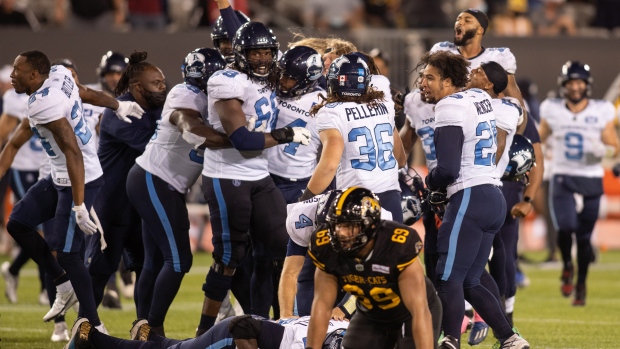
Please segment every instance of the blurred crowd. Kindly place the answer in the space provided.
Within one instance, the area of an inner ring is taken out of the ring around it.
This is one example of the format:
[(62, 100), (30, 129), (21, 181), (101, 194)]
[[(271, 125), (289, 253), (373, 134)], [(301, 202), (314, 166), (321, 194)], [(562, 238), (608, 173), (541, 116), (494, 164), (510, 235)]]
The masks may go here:
[[(459, 11), (466, 8), (476, 8), (489, 14), (491, 32), (498, 36), (544, 36), (592, 34), (606, 35), (620, 33), (620, 8), (618, 0), (379, 0), (234, 0), (234, 7), (271, 27), (292, 28), (296, 27), (313, 28), (322, 31), (355, 29), (364, 27), (414, 29), (453, 28), (452, 20)], [(16, 26), (29, 27), (35, 31), (53, 28), (126, 31), (137, 30), (163, 30), (167, 31), (192, 30), (211, 26), (219, 14), (213, 0), (0, 0), (0, 26)]]

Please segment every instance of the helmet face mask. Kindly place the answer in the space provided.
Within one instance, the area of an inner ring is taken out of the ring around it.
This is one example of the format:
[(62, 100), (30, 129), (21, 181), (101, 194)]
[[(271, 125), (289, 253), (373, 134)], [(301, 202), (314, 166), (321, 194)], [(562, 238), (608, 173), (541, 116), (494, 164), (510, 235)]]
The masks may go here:
[(335, 198), (330, 205), (326, 218), (328, 225), (328, 234), (333, 250), (340, 254), (349, 257), (354, 257), (369, 241), (375, 237), (378, 228), (381, 221), (380, 215), (381, 207), (378, 199), (370, 190), (359, 187), (351, 187), (340, 194)]
[(215, 72), (225, 68), (226, 63), (221, 55), (215, 49), (207, 48), (200, 48), (192, 51), (186, 56), (182, 65), (182, 73), (185, 83), (194, 86), (198, 88), (206, 93), (206, 89), (208, 80)]
[[(562, 97), (564, 97), (573, 103), (577, 103), (591, 95), (591, 85), (593, 81), (590, 71), (589, 65), (581, 63), (578, 61), (568, 61), (563, 65), (561, 73), (558, 79), (558, 84), (560, 88), (560, 93)], [(583, 84), (574, 82), (574, 80), (582, 80), (585, 84), (585, 88), (582, 88)]]
[(370, 75), (368, 67), (365, 61), (357, 55), (351, 54), (347, 54), (338, 58), (331, 63), (327, 77), (328, 81), (328, 93), (337, 95), (340, 97), (360, 97), (367, 92), (370, 82)]
[(122, 73), (129, 64), (128, 58), (117, 52), (109, 51), (103, 55), (99, 65), (96, 70), (98, 76), (102, 87), (109, 92), (113, 92), (120, 79)]
[(277, 56), (279, 45), (273, 32), (263, 24), (258, 22), (248, 22), (241, 26), (237, 32), (233, 41), (233, 47), (235, 63), (238, 69), (249, 76), (250, 78), (262, 81), (266, 80), (276, 64)]
[(277, 96), (286, 98), (297, 97), (305, 94), (317, 85), (322, 74), (323, 67), (323, 63), (321, 58), (317, 51), (311, 48), (303, 46), (297, 46), (285, 52), (278, 62), (279, 76), (279, 82), (276, 90)]

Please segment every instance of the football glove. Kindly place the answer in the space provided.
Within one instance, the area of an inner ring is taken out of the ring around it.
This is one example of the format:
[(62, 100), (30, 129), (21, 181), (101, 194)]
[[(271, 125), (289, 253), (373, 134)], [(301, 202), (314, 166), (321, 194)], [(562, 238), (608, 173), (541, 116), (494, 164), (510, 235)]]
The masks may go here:
[(118, 109), (114, 111), (115, 115), (121, 120), (127, 123), (131, 123), (132, 121), (128, 116), (136, 117), (135, 118), (140, 120), (143, 114), (144, 114), (144, 110), (136, 102), (130, 101), (118, 101), (119, 105)]
[(288, 126), (283, 128), (272, 130), (271, 133), (272, 137), (280, 144), (290, 143), (292, 142), (299, 143), (303, 145), (309, 145), (311, 138), (311, 134), (307, 129), (300, 127), (292, 127)]
[(76, 222), (80, 229), (87, 235), (92, 235), (97, 231), (97, 227), (94, 222), (90, 219), (88, 211), (84, 203), (80, 205), (72, 207), (74, 212), (75, 212)]
[(256, 127), (256, 123), (258, 119), (257, 116), (252, 116), (248, 119), (246, 127), (249, 131), (254, 132), (264, 132), (267, 126), (267, 122), (263, 122), (259, 127)]

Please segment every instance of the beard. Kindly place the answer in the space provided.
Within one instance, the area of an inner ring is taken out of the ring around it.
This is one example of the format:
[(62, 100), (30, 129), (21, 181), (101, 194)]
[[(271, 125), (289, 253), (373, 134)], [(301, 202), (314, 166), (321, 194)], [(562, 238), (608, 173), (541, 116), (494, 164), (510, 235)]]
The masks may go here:
[(454, 44), (457, 46), (463, 46), (476, 35), (477, 29), (471, 29), (467, 31), (466, 30), (463, 34), (460, 40), (457, 40), (455, 36), (454, 40)]
[(151, 109), (155, 109), (163, 107), (164, 104), (166, 99), (167, 91), (157, 92), (152, 92), (145, 89), (142, 93), (143, 98), (146, 100), (149, 105)]

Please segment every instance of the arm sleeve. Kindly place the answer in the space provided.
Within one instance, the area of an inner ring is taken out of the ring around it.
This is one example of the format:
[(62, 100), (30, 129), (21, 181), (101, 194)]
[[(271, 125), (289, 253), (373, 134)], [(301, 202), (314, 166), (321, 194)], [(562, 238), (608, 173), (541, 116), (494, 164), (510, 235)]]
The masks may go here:
[(429, 174), (429, 183), (435, 187), (446, 187), (453, 182), (459, 175), (461, 165), (462, 151), (464, 141), (463, 128), (456, 126), (446, 126), (435, 129), (434, 141), (435, 145), (437, 161), (437, 165)]
[(248, 151), (263, 150), (265, 146), (265, 140), (263, 132), (250, 132), (246, 127), (242, 126), (230, 134), (229, 139), (233, 145), (236, 150), (243, 151)]
[(301, 246), (297, 244), (291, 239), (289, 238), (287, 249), (286, 256), (305, 256), (308, 249), (308, 247)]
[(219, 10), (222, 17), (224, 25), (225, 25), (229, 39), (232, 42), (237, 30), (241, 27), (241, 23), (233, 10), (232, 6)]

